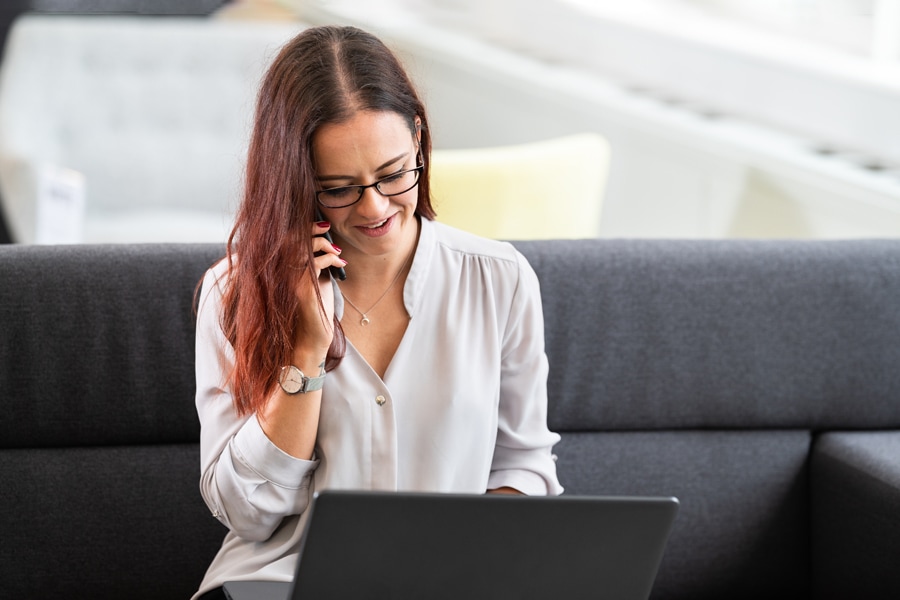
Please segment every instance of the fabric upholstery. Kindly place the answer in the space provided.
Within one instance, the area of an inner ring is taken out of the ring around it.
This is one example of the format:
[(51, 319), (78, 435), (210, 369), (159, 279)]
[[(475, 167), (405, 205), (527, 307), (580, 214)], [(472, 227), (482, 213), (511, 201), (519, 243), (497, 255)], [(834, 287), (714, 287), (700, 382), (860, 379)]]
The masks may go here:
[(651, 598), (804, 598), (808, 593), (807, 456), (810, 444), (809, 431), (758, 431), (698, 431), (566, 433), (557, 448), (559, 478), (568, 495), (596, 495), (678, 496), (680, 502), (679, 510)]
[[(459, 149), (438, 149), (433, 152), (431, 167), (431, 192), (437, 220), (488, 238), (511, 240), (573, 238), (592, 238), (598, 236), (602, 203), (610, 160), (609, 143), (597, 133), (583, 133), (514, 145)], [(578, 215), (576, 220), (561, 218), (559, 198), (565, 198), (566, 213)]]
[(560, 430), (690, 428), (895, 428), (899, 426), (900, 350), (896, 335), (900, 328), (900, 241), (735, 241), (590, 240), (516, 243), (539, 273), (542, 288), (553, 400), (550, 410), (551, 426)]
[(816, 598), (837, 599), (862, 596), (873, 599), (900, 599), (900, 576), (896, 567), (900, 554), (900, 431), (876, 432), (838, 432), (822, 434), (815, 445), (811, 462), (813, 501), (812, 513), (814, 570), (812, 575)]
[(241, 179), (259, 79), (281, 45), (307, 26), (297, 22), (232, 21), (190, 17), (164, 17), (28, 14), (16, 20), (9, 33), (0, 82), (0, 182), (7, 222), (15, 241), (33, 243), (41, 226), (34, 207), (45, 168), (72, 170), (84, 176), (84, 228), (72, 234), (87, 243), (225, 241), (241, 190)]
[(0, 556), (4, 598), (120, 598), (153, 600), (187, 598), (195, 591), (226, 530), (206, 511), (196, 486), (200, 476), (197, 444), (117, 447), (20, 449), (0, 451), (0, 469), (4, 484), (0, 488), (0, 526), (3, 532)]
[(0, 251), (0, 363), (9, 367), (0, 369), (0, 388), (5, 416), (0, 421), (0, 447), (18, 447), (197, 442), (200, 430), (193, 405), (194, 383), (193, 292), (206, 268), (224, 254), (224, 247), (159, 246), (121, 246), (110, 252), (106, 246), (5, 246)]

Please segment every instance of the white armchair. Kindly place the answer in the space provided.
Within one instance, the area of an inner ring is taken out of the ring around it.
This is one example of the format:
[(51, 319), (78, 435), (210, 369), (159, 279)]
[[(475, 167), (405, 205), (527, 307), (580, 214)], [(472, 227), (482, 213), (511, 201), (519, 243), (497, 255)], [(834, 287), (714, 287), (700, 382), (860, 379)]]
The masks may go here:
[(239, 197), (245, 152), (259, 78), (281, 45), (304, 27), (298, 23), (265, 23), (179, 17), (164, 18), (25, 15), (10, 30), (0, 77), (0, 197), (13, 242), (200, 242), (225, 241)]

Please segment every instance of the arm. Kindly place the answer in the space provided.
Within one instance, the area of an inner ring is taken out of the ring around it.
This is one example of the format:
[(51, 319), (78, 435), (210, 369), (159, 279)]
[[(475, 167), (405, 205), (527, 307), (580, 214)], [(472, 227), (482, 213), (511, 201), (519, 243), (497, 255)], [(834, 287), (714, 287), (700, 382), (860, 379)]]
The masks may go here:
[[(222, 331), (222, 297), (226, 264), (222, 262), (208, 273), (204, 281), (198, 309), (196, 348), (197, 408), (201, 424), (201, 492), (211, 512), (237, 535), (253, 541), (267, 540), (286, 516), (303, 513), (309, 504), (311, 476), (318, 463), (313, 460), (322, 390), (297, 395), (287, 394), (277, 385), (266, 404), (257, 414), (238, 416), (227, 380), (234, 367), (234, 350)], [(327, 274), (314, 281), (301, 278), (297, 285), (297, 293), (300, 298), (292, 363), (307, 374), (318, 374), (333, 336), (333, 291)], [(345, 264), (337, 255), (337, 249), (322, 238), (314, 238), (314, 250), (322, 252), (315, 260), (320, 273), (330, 265)], [(327, 231), (328, 224), (315, 224), (314, 233)], [(324, 313), (314, 289), (316, 284), (322, 297)]]
[(512, 300), (510, 313), (506, 323), (503, 338), (498, 432), (488, 489), (499, 492), (505, 488), (529, 495), (556, 495), (563, 492), (556, 475), (555, 458), (550, 451), (560, 437), (547, 429), (547, 380), (548, 368), (544, 345), (543, 315), (538, 280), (533, 270), (521, 254), (516, 253), (519, 263), (519, 280)]
[[(317, 376), (325, 363), (327, 353), (333, 338), (334, 292), (327, 269), (331, 266), (341, 267), (347, 263), (338, 257), (340, 251), (324, 237), (316, 237), (326, 233), (330, 226), (326, 221), (313, 224), (313, 249), (318, 255), (314, 263), (320, 277), (314, 282), (302, 276), (296, 284), (296, 291), (299, 301), (292, 364), (308, 376)], [(317, 434), (322, 394), (321, 389), (300, 394), (289, 394), (277, 386), (263, 409), (257, 416), (266, 436), (276, 445), (291, 456), (303, 459), (312, 459)]]
[(268, 538), (285, 516), (302, 513), (308, 505), (310, 477), (317, 465), (317, 461), (300, 459), (290, 456), (271, 441), (264, 431), (256, 415), (240, 417), (235, 411), (231, 394), (225, 383), (233, 364), (233, 351), (221, 328), (221, 281), (219, 277), (225, 270), (220, 266), (205, 276), (198, 309), (196, 349), (197, 410), (201, 425), (201, 493), (212, 514), (239, 536), (254, 541), (262, 541)]

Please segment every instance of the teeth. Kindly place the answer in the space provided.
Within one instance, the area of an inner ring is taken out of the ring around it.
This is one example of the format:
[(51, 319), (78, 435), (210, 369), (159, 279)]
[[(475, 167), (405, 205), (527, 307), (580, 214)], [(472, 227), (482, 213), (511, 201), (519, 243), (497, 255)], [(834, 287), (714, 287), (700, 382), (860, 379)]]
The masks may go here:
[(377, 228), (382, 226), (386, 223), (387, 219), (385, 219), (385, 220), (367, 227), (368, 228), (372, 229)]

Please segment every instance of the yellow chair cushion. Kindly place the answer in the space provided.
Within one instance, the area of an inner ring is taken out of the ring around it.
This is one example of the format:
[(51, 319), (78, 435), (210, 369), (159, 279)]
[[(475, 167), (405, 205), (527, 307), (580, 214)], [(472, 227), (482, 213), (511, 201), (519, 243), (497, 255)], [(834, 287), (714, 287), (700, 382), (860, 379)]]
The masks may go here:
[(597, 134), (585, 133), (518, 145), (470, 149), (434, 150), (432, 154), (431, 183), (432, 198), (438, 221), (490, 238), (513, 240), (536, 239), (588, 238), (598, 236), (603, 193), (606, 184), (609, 162), (609, 146), (605, 139)]

